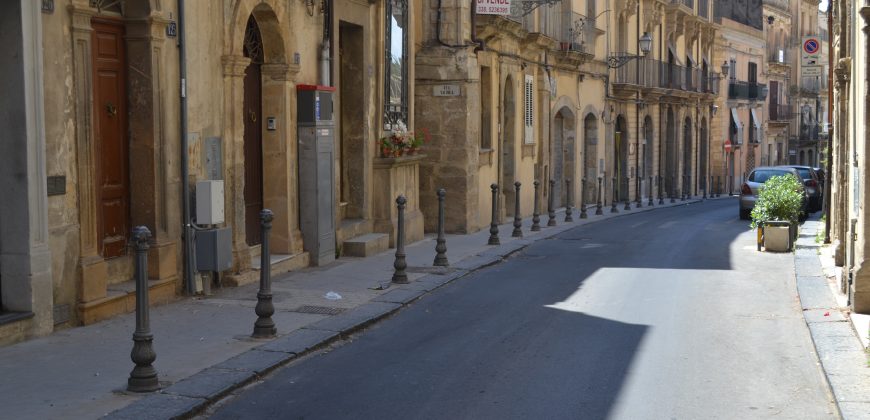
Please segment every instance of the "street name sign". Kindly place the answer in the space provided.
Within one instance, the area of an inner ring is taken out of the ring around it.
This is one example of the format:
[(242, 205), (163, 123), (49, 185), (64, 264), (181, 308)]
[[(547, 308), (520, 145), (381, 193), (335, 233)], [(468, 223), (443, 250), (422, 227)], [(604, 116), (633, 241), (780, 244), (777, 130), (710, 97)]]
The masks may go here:
[(511, 15), (511, 0), (475, 0), (476, 4), (476, 13), (484, 15), (499, 15), (506, 16)]
[(460, 96), (460, 85), (452, 85), (448, 84), (446, 85), (435, 85), (433, 88), (433, 96)]

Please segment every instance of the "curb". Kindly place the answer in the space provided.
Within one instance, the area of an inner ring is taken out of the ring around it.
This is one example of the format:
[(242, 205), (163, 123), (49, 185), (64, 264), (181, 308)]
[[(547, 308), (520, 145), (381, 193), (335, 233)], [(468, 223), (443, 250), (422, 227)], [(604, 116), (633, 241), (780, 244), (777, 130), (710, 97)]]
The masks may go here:
[[(368, 302), (357, 307), (298, 329), (208, 368), (106, 415), (101, 419), (120, 420), (150, 418), (185, 419), (200, 414), (211, 405), (235, 390), (261, 379), (271, 372), (299, 358), (345, 338), (397, 312), (430, 292), (479, 270), (499, 263), (515, 253), (540, 240), (548, 239), (563, 232), (583, 226), (577, 223), (563, 222), (556, 226), (545, 228), (531, 238), (521, 238), (486, 250), (466, 258), (451, 266), (449, 271), (426, 275), (409, 284), (403, 285)], [(586, 224), (643, 212), (704, 202), (704, 199), (691, 199), (672, 205), (636, 208), (598, 220), (591, 217), (586, 219)]]
[(818, 220), (811, 220), (812, 225), (803, 230), (809, 233), (799, 235), (794, 256), (796, 284), (805, 321), (809, 330), (826, 382), (833, 396), (840, 418), (848, 420), (870, 420), (870, 369), (867, 369), (867, 356), (853, 328), (834, 298), (825, 278), (818, 255), (819, 244), (815, 243), (815, 234), (819, 224)]

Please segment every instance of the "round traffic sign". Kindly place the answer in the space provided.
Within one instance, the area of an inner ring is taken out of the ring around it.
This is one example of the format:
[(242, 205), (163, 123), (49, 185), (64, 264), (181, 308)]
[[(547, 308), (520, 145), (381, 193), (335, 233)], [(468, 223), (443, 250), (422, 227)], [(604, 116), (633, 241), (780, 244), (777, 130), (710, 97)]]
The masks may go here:
[(727, 153), (731, 151), (732, 145), (730, 141), (730, 139), (726, 139), (724, 145), (725, 152)]
[(815, 54), (819, 52), (819, 48), (820, 44), (818, 40), (814, 38), (809, 38), (804, 42), (803, 47), (805, 53), (810, 54)]

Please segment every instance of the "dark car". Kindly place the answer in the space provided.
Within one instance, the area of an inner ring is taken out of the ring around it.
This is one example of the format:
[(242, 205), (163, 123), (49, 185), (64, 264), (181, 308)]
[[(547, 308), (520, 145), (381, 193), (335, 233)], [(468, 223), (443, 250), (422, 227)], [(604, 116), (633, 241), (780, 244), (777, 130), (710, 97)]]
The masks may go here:
[(809, 166), (788, 165), (785, 167), (795, 168), (799, 173), (806, 190), (808, 198), (808, 211), (813, 212), (821, 210), (823, 197), (821, 183), (815, 168)]
[[(781, 166), (775, 167), (759, 167), (754, 169), (749, 175), (746, 182), (741, 186), (739, 198), (739, 215), (740, 219), (749, 219), (752, 208), (753, 209), (758, 196), (759, 190), (768, 179), (774, 176), (780, 176), (789, 174), (793, 176), (800, 182), (801, 176), (796, 168)], [(806, 187), (803, 187), (803, 191), (802, 216), (807, 213), (807, 198)]]
[(823, 195), (826, 184), (826, 172), (824, 168), (818, 167), (814, 167), (816, 168), (813, 168), (816, 172)]

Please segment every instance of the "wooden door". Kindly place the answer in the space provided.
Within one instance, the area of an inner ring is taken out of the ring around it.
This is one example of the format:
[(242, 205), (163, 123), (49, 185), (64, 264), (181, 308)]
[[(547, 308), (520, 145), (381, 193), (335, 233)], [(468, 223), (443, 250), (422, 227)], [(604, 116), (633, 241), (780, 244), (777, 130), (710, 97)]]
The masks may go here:
[(121, 22), (103, 19), (93, 19), (92, 24), (93, 74), (95, 138), (95, 163), (98, 236), (101, 255), (106, 259), (126, 254), (127, 234), (130, 230), (129, 207), (128, 137), (126, 100), (126, 61), (124, 45), (124, 28)]
[(246, 46), (245, 55), (252, 60), (245, 72), (243, 109), (244, 115), (244, 158), (245, 176), (244, 191), (245, 209), (246, 241), (248, 245), (256, 245), (262, 242), (259, 214), (263, 207), (263, 184), (262, 151), (261, 73), (262, 53), (259, 31), (252, 15), (249, 20), (246, 36)]

